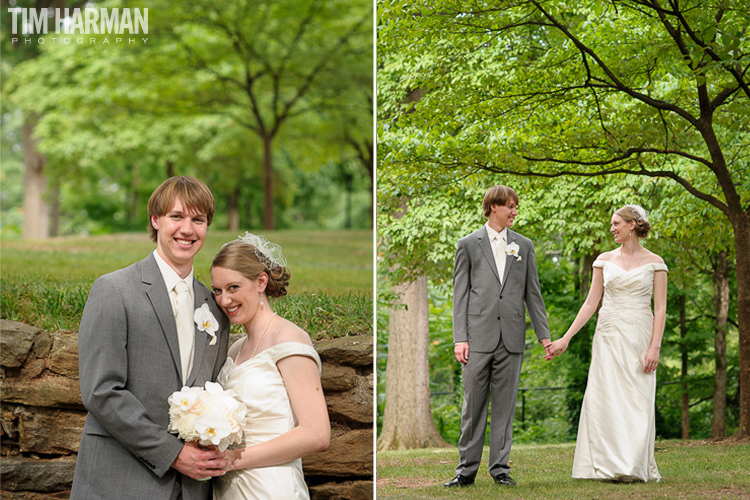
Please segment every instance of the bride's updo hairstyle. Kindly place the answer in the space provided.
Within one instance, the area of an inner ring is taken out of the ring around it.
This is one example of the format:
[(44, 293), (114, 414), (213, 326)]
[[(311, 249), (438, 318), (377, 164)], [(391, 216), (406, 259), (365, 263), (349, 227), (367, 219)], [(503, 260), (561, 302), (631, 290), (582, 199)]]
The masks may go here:
[(236, 271), (248, 279), (253, 281), (257, 280), (260, 274), (264, 271), (268, 276), (268, 282), (265, 292), (269, 298), (278, 298), (287, 295), (286, 287), (288, 286), (291, 273), (286, 267), (270, 259), (254, 245), (240, 240), (234, 240), (224, 245), (214, 258), (211, 267), (219, 267)]
[(615, 215), (617, 215), (626, 222), (636, 221), (635, 233), (638, 238), (646, 239), (651, 227), (650, 223), (648, 221), (648, 215), (644, 209), (637, 205), (627, 205), (615, 211)]

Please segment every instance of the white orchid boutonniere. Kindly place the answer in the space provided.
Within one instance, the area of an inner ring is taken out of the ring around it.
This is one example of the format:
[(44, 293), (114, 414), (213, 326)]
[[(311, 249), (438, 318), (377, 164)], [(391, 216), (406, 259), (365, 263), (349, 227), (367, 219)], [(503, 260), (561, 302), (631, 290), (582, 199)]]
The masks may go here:
[(517, 243), (513, 242), (510, 242), (506, 247), (506, 253), (507, 255), (516, 257), (517, 261), (521, 261), (523, 259), (522, 258), (519, 253), (520, 248), (519, 247)]
[(218, 331), (219, 327), (218, 322), (210, 310), (208, 304), (203, 304), (202, 306), (194, 311), (194, 320), (197, 325), (199, 330), (205, 332), (212, 337), (209, 345), (215, 345), (217, 340), (216, 332)]

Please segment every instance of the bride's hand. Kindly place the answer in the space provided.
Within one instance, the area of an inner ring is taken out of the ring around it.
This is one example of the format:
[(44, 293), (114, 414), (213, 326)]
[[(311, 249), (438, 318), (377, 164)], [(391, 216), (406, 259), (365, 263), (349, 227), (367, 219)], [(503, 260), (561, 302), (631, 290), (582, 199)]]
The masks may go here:
[(226, 450), (226, 458), (228, 459), (228, 463), (226, 469), (228, 471), (235, 470), (234, 464), (240, 458), (240, 454), (241, 450), (236, 449), (234, 450)]
[(563, 337), (547, 345), (545, 349), (545, 355), (544, 360), (550, 361), (556, 357), (564, 353), (568, 346), (569, 341), (564, 337)]
[(658, 365), (660, 352), (660, 348), (650, 348), (644, 360), (644, 368), (643, 372), (648, 373), (655, 372)]

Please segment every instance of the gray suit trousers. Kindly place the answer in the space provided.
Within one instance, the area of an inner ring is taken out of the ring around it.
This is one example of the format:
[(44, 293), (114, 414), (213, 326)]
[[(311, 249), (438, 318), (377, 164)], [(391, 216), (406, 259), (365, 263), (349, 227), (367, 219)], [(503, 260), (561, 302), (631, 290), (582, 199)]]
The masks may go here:
[(480, 464), (486, 430), (489, 400), (491, 394), (491, 429), (489, 453), (489, 472), (493, 476), (511, 471), (508, 465), (511, 448), (514, 416), (523, 358), (523, 353), (509, 353), (501, 340), (495, 350), (489, 353), (471, 351), (469, 357), (469, 361), (463, 368), (464, 399), (462, 411), (462, 421), (461, 435), (458, 446), (461, 459), (455, 473), (472, 478), (476, 476)]

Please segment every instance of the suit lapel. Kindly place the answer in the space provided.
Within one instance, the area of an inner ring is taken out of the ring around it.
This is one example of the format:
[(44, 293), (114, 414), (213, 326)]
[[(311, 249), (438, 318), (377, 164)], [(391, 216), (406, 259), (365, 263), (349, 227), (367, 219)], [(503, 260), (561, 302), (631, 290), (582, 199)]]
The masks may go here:
[[(505, 268), (503, 272), (503, 278), (501, 286), (501, 293), (504, 288), (508, 278), (510, 270), (513, 264), (516, 260), (518, 259), (507, 254), (505, 262)], [(516, 234), (509, 229), (508, 228), (506, 233), (507, 241), (507, 246), (516, 241)]]
[(154, 310), (170, 350), (173, 362), (178, 373), (180, 380), (182, 379), (179, 343), (174, 314), (172, 306), (166, 286), (153, 254), (151, 254), (143, 261), (142, 274), (142, 282), (146, 288), (146, 294)]
[[(201, 367), (206, 348), (212, 338), (208, 333), (198, 330), (197, 325), (194, 323), (195, 332), (194, 355), (191, 372), (187, 380), (187, 385), (192, 386), (195, 382)], [(209, 303), (210, 294), (207, 290), (198, 280), (194, 278), (193, 286), (194, 290), (194, 308), (198, 309), (205, 303)], [(215, 315), (215, 310), (211, 313)]]
[(496, 278), (499, 282), (500, 279), (491, 244), (487, 232), (486, 227), (482, 227), (477, 236), (479, 246), (488, 262)]

